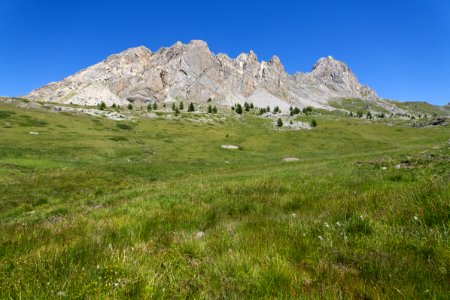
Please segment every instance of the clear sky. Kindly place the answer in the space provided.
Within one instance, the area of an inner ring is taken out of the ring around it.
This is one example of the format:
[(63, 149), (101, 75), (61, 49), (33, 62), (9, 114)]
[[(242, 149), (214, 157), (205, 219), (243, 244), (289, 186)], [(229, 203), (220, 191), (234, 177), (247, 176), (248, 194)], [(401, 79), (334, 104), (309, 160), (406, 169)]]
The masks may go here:
[(318, 58), (330, 55), (347, 63), (361, 82), (374, 88), (381, 97), (399, 100), (422, 100), (441, 105), (450, 102), (450, 0), (385, 0), (371, 1), (355, 0), (291, 1), (283, 0), (271, 1), (259, 0), (197, 1), (193, 0), (125, 1), (68, 1), (0, 0), (0, 95), (16, 96), (26, 94), (31, 90), (52, 81), (58, 81), (69, 75), (104, 59), (109, 55), (135, 46), (144, 45), (154, 51), (163, 46), (169, 46), (178, 41), (187, 42), (192, 39), (204, 39), (214, 53), (224, 52), (235, 58), (239, 53), (254, 50), (260, 60), (268, 60), (274, 54), (278, 55), (289, 73), (309, 71)]

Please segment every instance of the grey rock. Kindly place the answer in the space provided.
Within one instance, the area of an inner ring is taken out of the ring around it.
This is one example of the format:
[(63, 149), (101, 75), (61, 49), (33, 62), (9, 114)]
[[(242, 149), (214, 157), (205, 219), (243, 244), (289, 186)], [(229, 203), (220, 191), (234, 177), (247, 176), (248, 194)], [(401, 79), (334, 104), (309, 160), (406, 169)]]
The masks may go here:
[(155, 102), (172, 102), (177, 100), (206, 101), (210, 98), (217, 104), (230, 105), (237, 103), (252, 102), (256, 107), (279, 106), (284, 112), (291, 106), (303, 107), (308, 106), (327, 108), (329, 99), (345, 97), (366, 99), (375, 101), (379, 100), (377, 94), (370, 88), (359, 83), (356, 77), (345, 64), (330, 57), (320, 59), (314, 66), (310, 73), (287, 74), (278, 57), (274, 56), (271, 60), (259, 62), (255, 52), (243, 53), (233, 59), (224, 54), (213, 55), (204, 41), (194, 40), (187, 44), (177, 43), (168, 48), (161, 48), (155, 54), (143, 46), (129, 49), (118, 54), (111, 55), (105, 60), (60, 81), (51, 83), (32, 91), (25, 97), (32, 100), (70, 104), (96, 105), (103, 101), (108, 106), (115, 105), (126, 105), (130, 103), (144, 105)]

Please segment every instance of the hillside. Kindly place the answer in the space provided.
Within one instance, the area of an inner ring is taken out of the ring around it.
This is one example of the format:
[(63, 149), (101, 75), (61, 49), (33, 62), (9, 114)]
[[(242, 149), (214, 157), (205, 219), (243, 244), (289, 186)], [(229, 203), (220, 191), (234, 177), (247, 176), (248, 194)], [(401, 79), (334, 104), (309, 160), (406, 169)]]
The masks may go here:
[[(97, 299), (196, 298), (366, 298), (446, 298), (450, 293), (449, 281), (450, 259), (449, 241), (450, 209), (450, 146), (448, 126), (410, 127), (412, 123), (431, 120), (399, 116), (368, 119), (348, 116), (348, 112), (366, 108), (375, 113), (380, 106), (366, 106), (365, 101), (350, 99), (337, 101), (335, 111), (316, 109), (291, 116), (287, 113), (259, 115), (259, 110), (254, 108), (239, 114), (213, 101), (218, 113), (207, 113), (208, 103), (197, 101), (194, 112), (187, 112), (188, 101), (177, 117), (169, 105), (155, 108), (139, 107), (104, 108), (30, 102), (26, 100), (2, 98), (0, 104), (0, 298), (48, 299), (60, 297)], [(309, 124), (314, 118), (319, 126), (306, 130), (291, 130), (289, 121)], [(273, 123), (281, 117), (285, 124), (280, 128)], [(235, 145), (237, 150), (225, 149), (223, 145)]]

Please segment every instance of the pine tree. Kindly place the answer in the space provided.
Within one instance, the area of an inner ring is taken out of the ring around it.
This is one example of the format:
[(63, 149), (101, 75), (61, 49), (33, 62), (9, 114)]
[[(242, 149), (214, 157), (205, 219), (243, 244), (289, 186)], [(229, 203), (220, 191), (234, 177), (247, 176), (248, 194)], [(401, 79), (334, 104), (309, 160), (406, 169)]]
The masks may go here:
[(311, 127), (317, 127), (317, 123), (315, 119), (313, 119), (311, 123)]
[(235, 108), (236, 113), (241, 114), (242, 114), (243, 110), (242, 106), (240, 105), (242, 104), (237, 104), (236, 109)]
[(172, 109), (174, 112), (177, 108), (175, 103), (173, 103), (172, 105)]
[(153, 105), (153, 110), (157, 110), (158, 108), (156, 101)]
[(368, 119), (372, 119), (372, 115), (370, 111), (368, 111), (366, 117)]
[(117, 107), (115, 103), (113, 103), (112, 108), (116, 108)]
[(147, 110), (150, 111), (152, 110), (152, 105), (150, 104), (147, 105)]
[(281, 118), (278, 118), (277, 122), (277, 126), (280, 127), (284, 126), (283, 125), (283, 122)]
[(133, 106), (130, 102), (130, 104), (128, 104), (127, 108), (130, 110), (134, 109), (133, 108)]
[(253, 103), (250, 103), (250, 108), (253, 109), (254, 107)]
[(246, 101), (244, 104), (245, 111), (249, 111), (250, 110), (250, 106)]
[(195, 110), (194, 104), (191, 102), (188, 107), (188, 112), (194, 112)]
[(268, 106), (267, 105), (266, 112), (270, 112), (270, 107)]
[(178, 107), (175, 107), (175, 116), (177, 116), (181, 113), (180, 112)]
[(212, 111), (215, 115), (218, 111), (215, 105), (212, 110)]
[(105, 102), (101, 101), (101, 102), (98, 106), (100, 110), (104, 110), (106, 107), (106, 106)]
[(208, 107), (208, 110), (207, 110), (210, 115), (212, 112), (212, 107), (210, 104)]
[(182, 100), (179, 105), (179, 109), (182, 110), (184, 109), (184, 104)]

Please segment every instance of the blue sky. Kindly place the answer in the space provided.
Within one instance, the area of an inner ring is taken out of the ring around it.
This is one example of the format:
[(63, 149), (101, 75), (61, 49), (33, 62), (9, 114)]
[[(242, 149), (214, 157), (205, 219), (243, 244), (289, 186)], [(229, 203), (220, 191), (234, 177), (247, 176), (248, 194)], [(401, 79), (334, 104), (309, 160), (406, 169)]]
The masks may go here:
[(178, 41), (187, 42), (192, 39), (204, 39), (214, 53), (222, 52), (234, 57), (243, 52), (254, 50), (260, 60), (268, 60), (274, 54), (278, 55), (289, 73), (309, 71), (318, 58), (330, 55), (345, 62), (354, 71), (361, 82), (374, 88), (381, 97), (399, 100), (422, 100), (441, 105), (450, 102), (450, 1), (442, 0), (404, 1), (400, 0), (358, 1), (284, 1), (236, 1), (182, 1), (178, 0), (160, 1), (66, 1), (0, 0), (0, 95), (16, 96), (26, 94), (31, 90), (52, 81), (58, 81), (69, 75), (104, 59), (109, 55), (135, 46), (144, 45), (155, 51), (163, 46), (169, 46)]

